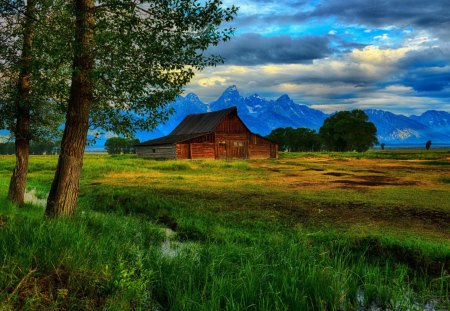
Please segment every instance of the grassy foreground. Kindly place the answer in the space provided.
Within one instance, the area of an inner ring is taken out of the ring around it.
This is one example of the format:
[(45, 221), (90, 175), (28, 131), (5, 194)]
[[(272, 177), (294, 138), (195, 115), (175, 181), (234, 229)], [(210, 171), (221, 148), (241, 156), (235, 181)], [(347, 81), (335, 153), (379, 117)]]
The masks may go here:
[(36, 156), (31, 158), (28, 190), (31, 202), (24, 209), (11, 206), (5, 199), (14, 157), (0, 156), (0, 308), (7, 310), (19, 309), (198, 310), (353, 310), (377, 307), (399, 310), (450, 309), (450, 151), (391, 151), (364, 153), (304, 153), (282, 154), (280, 160), (242, 161), (155, 161), (126, 156), (86, 155), (79, 206), (76, 216), (70, 219), (44, 220), (41, 203), (48, 192), (56, 165), (56, 156)]

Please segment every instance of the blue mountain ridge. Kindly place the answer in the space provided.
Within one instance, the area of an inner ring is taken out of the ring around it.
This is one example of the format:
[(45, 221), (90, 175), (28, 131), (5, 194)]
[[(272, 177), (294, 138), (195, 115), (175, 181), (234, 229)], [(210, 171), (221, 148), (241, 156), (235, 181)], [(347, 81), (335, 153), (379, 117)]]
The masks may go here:
[[(289, 126), (294, 128), (303, 127), (318, 130), (329, 115), (319, 110), (314, 109), (302, 104), (297, 104), (287, 95), (283, 95), (275, 100), (266, 100), (255, 94), (248, 97), (241, 96), (236, 86), (230, 86), (222, 93), (218, 99), (208, 104), (201, 101), (197, 95), (190, 93), (184, 97), (180, 96), (168, 106), (175, 110), (169, 121), (159, 126), (152, 132), (138, 132), (136, 137), (143, 141), (169, 134), (182, 120), (186, 115), (194, 113), (201, 113), (223, 109), (233, 106), (237, 106), (239, 115), (251, 130), (262, 135), (266, 135), (276, 128)], [(365, 109), (370, 121), (374, 123), (377, 128), (377, 134), (379, 141), (389, 144), (423, 144), (429, 139), (435, 143), (450, 144), (450, 113), (443, 111), (429, 110), (418, 116), (409, 117), (377, 109)]]
[[(318, 130), (329, 115), (319, 110), (311, 108), (306, 105), (296, 103), (287, 95), (283, 95), (275, 100), (267, 100), (256, 94), (247, 97), (241, 96), (236, 86), (230, 86), (220, 95), (218, 99), (208, 104), (201, 101), (198, 96), (192, 93), (179, 97), (166, 108), (172, 108), (174, 112), (166, 123), (160, 125), (151, 132), (141, 131), (136, 133), (136, 137), (142, 141), (160, 137), (169, 134), (183, 119), (188, 114), (202, 113), (237, 106), (239, 114), (251, 131), (263, 135), (269, 134), (273, 129), (281, 127), (291, 127), (295, 128), (302, 127)], [(377, 128), (377, 135), (380, 142), (393, 145), (423, 144), (428, 140), (432, 140), (433, 144), (450, 144), (450, 113), (444, 111), (428, 110), (419, 116), (413, 115), (409, 117), (382, 110), (372, 109), (365, 110), (370, 120)], [(114, 133), (108, 133), (99, 137), (94, 146), (89, 146), (88, 149), (93, 150), (102, 149), (107, 138), (112, 137)], [(7, 132), (0, 130), (0, 139), (7, 136)]]

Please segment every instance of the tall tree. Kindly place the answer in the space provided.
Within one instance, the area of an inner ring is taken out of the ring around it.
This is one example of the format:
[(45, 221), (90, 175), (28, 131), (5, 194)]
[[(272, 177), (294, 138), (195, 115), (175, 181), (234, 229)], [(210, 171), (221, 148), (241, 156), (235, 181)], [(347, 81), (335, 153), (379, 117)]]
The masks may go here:
[(22, 204), (24, 200), (28, 169), (30, 133), (30, 93), (31, 87), (30, 83), (32, 68), (32, 54), (36, 4), (36, 0), (28, 0), (26, 5), (25, 16), (23, 26), (23, 43), (21, 59), (20, 72), (17, 84), (16, 115), (15, 138), (15, 144), (16, 164), (12, 174), (8, 194), (8, 198), (11, 202)]
[(77, 201), (84, 152), (89, 126), (97, 127), (129, 137), (138, 129), (151, 129), (169, 116), (164, 106), (182, 92), (183, 88), (193, 77), (195, 70), (200, 70), (209, 65), (215, 65), (223, 60), (215, 55), (206, 56), (205, 51), (211, 44), (215, 45), (224, 40), (228, 40), (234, 29), (220, 27), (223, 21), (231, 21), (236, 13), (236, 7), (224, 8), (221, 0), (200, 1), (196, 0), (156, 0), (152, 1), (114, 0), (99, 1), (97, 7), (94, 0), (74, 0), (73, 4), (74, 14), (76, 18), (73, 50), (74, 56), (72, 82), (60, 155), (57, 168), (48, 199), (46, 211), (47, 216), (71, 215), (75, 210)]
[(327, 118), (319, 131), (319, 137), (327, 149), (333, 151), (356, 151), (361, 152), (367, 150), (375, 144), (379, 144), (376, 136), (377, 130), (374, 124), (368, 121), (368, 117), (363, 110), (358, 110), (346, 111), (340, 111)]
[(62, 215), (69, 215), (73, 213), (75, 208), (79, 189), (79, 182), (82, 166), (84, 153), (89, 125), (89, 116), (93, 95), (93, 69), (95, 57), (94, 40), (94, 29), (95, 25), (94, 8), (95, 0), (75, 0), (75, 15), (76, 19), (75, 26), (74, 52), (72, 81), (64, 131), (58, 163), (54, 179), (50, 190), (46, 212), (47, 216)]
[[(49, 31), (48, 26), (55, 20), (48, 15), (55, 15), (55, 8), (60, 7), (63, 0), (52, 1), (46, 0), (12, 1), (2, 0), (0, 7), (0, 22), (1, 26), (0, 37), (0, 107), (2, 111), (0, 118), (0, 127), (8, 129), (12, 133), (15, 143), (16, 164), (12, 174), (7, 198), (18, 204), (23, 204), (26, 186), (30, 148), (30, 140), (46, 140), (54, 138), (57, 134), (59, 109), (64, 108), (57, 102), (64, 92), (61, 86), (66, 80), (60, 70), (64, 64), (64, 55), (56, 52), (53, 46), (55, 36)], [(56, 37), (61, 42), (65, 42), (64, 38)], [(53, 50), (49, 51), (48, 46), (52, 46)]]

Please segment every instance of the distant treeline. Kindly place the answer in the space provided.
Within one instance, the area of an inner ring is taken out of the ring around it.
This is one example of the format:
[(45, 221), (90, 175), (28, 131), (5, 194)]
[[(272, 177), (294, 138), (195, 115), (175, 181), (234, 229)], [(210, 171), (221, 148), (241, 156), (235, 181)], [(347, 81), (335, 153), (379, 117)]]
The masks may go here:
[[(59, 152), (59, 142), (31, 142), (30, 145), (30, 154), (37, 155), (43, 155), (58, 154)], [(7, 142), (5, 143), (0, 143), (0, 155), (11, 155), (15, 153), (15, 143), (13, 142)]]
[(320, 151), (324, 150), (331, 151), (356, 151), (361, 152), (366, 151), (371, 147), (378, 143), (376, 135), (377, 130), (374, 124), (368, 121), (368, 117), (364, 111), (360, 110), (355, 110), (351, 111), (344, 111), (338, 112), (327, 118), (318, 133), (314, 130), (303, 128), (294, 129), (290, 127), (284, 128), (279, 128), (272, 131), (267, 137), (272, 140), (278, 142), (281, 150), (292, 151)]
[(105, 148), (109, 155), (110, 154), (133, 154), (136, 152), (135, 147), (135, 145), (140, 143), (139, 139), (131, 138), (133, 139), (117, 137), (113, 137), (106, 140), (105, 144)]

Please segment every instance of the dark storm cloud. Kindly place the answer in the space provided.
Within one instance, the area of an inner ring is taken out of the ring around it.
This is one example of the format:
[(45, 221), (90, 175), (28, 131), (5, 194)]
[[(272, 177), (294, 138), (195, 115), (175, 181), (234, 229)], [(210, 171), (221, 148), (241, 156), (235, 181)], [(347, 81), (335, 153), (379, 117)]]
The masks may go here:
[(325, 17), (334, 16), (346, 22), (379, 27), (394, 25), (402, 27), (412, 27), (422, 29), (430, 30), (437, 35), (444, 36), (450, 35), (450, 0), (444, 0), (423, 1), (411, 0), (385, 0), (377, 1), (369, 0), (365, 1), (357, 0), (327, 0), (320, 3), (315, 10), (310, 13), (309, 17)]
[(450, 48), (438, 47), (432, 47), (426, 49), (408, 52), (404, 58), (399, 61), (399, 67), (405, 69), (411, 69), (423, 67), (444, 67), (450, 65)]
[(450, 85), (450, 48), (440, 47), (433, 47), (429, 48), (410, 52), (398, 63), (399, 70), (403, 72), (399, 81), (404, 85), (409, 86), (419, 92), (438, 92), (443, 90)]
[(409, 86), (413, 88), (419, 92), (437, 92), (441, 91), (450, 85), (450, 70), (437, 70), (429, 68), (419, 68), (419, 69), (411, 71), (407, 73), (402, 81), (404, 85)]
[(258, 34), (248, 33), (235, 37), (230, 41), (210, 49), (208, 53), (224, 56), (226, 64), (241, 65), (281, 64), (306, 63), (310, 62), (315, 59), (320, 59), (329, 55), (333, 52), (329, 45), (329, 38), (322, 36), (315, 36), (293, 37), (285, 35), (266, 37)]
[[(417, 29), (423, 29), (431, 31), (437, 36), (444, 38), (450, 38), (450, 0), (444, 0), (423, 1), (413, 0), (381, 0), (377, 1), (369, 0), (323, 0), (314, 8), (305, 10), (305, 1), (289, 1), (286, 6), (290, 9), (268, 15), (259, 13), (252, 15), (242, 16), (236, 21), (238, 27), (244, 27), (257, 24), (264, 25), (285, 25), (300, 24), (312, 18), (324, 18), (335, 17), (344, 22), (352, 24), (357, 24), (378, 27), (382, 27), (395, 25), (401, 27), (413, 27)], [(254, 3), (264, 5), (264, 3), (273, 3), (273, 1), (265, 0), (255, 0)]]
[(450, 2), (446, 0), (420, 1), (414, 0), (384, 0), (374, 1), (348, 0), (344, 1), (340, 0), (329, 0), (321, 2), (311, 14), (311, 16), (318, 16), (322, 17), (337, 16), (353, 23), (362, 23), (377, 26), (400, 24), (407, 26), (415, 25), (425, 27), (432, 27), (441, 26), (449, 23), (450, 17), (448, 13), (450, 8)]

